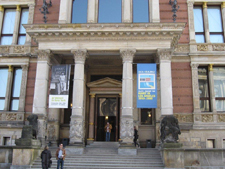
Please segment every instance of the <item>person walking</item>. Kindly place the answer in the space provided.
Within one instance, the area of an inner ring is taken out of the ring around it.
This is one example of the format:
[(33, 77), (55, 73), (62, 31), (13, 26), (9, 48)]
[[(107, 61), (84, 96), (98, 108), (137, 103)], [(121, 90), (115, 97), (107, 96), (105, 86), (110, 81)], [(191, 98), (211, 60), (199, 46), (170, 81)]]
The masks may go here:
[(57, 169), (59, 169), (59, 168), (61, 164), (61, 169), (63, 169), (64, 162), (66, 154), (66, 152), (64, 148), (63, 149), (63, 144), (61, 144), (60, 143), (59, 148), (56, 152), (57, 167)]
[(41, 155), (42, 169), (47, 169), (51, 167), (52, 161), (50, 160), (52, 156), (51, 155), (50, 149), (49, 151), (48, 148), (49, 150), (48, 146), (45, 146), (44, 150), (42, 151)]
[(138, 136), (138, 129), (137, 131), (136, 126), (134, 126), (134, 139), (133, 139), (135, 147), (136, 147), (137, 144), (139, 146), (137, 142)]
[(111, 123), (110, 125), (108, 121), (107, 124), (105, 126), (106, 137), (106, 141), (110, 141), (110, 136), (112, 128), (112, 127)]

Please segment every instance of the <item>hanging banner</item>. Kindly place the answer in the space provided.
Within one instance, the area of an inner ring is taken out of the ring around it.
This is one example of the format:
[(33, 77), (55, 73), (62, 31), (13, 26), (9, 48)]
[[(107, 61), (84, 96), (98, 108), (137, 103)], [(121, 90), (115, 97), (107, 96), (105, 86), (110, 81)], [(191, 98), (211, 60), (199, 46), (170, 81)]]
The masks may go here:
[(49, 108), (68, 108), (69, 92), (70, 77), (71, 65), (56, 65), (52, 66), (52, 73), (50, 87), (49, 106)]
[(157, 79), (156, 64), (137, 64), (137, 108), (157, 108)]

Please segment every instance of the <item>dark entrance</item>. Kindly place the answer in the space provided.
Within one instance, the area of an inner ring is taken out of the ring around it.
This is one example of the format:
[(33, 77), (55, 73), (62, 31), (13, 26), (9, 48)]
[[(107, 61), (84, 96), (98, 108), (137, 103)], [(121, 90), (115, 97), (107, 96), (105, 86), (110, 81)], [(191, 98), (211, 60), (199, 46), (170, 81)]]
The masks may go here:
[(119, 137), (118, 138), (119, 132), (119, 113), (118, 109), (119, 105), (119, 100), (118, 96), (98, 96), (97, 99), (97, 103), (96, 124), (96, 130), (98, 130), (94, 133), (96, 133), (95, 138), (96, 141), (105, 141), (105, 137), (106, 133), (104, 128), (107, 122), (109, 122), (112, 126), (111, 134), (110, 137), (110, 141), (117, 141)]

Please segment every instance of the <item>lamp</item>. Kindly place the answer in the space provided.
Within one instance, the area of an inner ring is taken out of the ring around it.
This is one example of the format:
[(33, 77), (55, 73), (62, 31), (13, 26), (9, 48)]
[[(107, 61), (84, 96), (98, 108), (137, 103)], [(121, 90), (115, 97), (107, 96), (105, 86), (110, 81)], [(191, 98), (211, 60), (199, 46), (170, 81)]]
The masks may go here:
[(108, 116), (105, 116), (105, 119), (108, 120)]
[(151, 116), (151, 112), (149, 110), (148, 115), (149, 119)]
[(51, 0), (49, 1), (51, 2), (47, 3), (46, 0), (43, 0), (43, 4), (42, 8), (39, 9), (42, 14), (44, 14), (44, 17), (43, 17), (45, 24), (47, 22), (47, 18), (46, 14), (49, 14), (48, 7), (51, 7), (52, 5), (52, 4)]
[(180, 7), (178, 6), (177, 5), (177, 0), (174, 0), (172, 3), (172, 0), (169, 0), (169, 3), (172, 7), (173, 17), (173, 21), (176, 22), (177, 13), (176, 15), (176, 13)]

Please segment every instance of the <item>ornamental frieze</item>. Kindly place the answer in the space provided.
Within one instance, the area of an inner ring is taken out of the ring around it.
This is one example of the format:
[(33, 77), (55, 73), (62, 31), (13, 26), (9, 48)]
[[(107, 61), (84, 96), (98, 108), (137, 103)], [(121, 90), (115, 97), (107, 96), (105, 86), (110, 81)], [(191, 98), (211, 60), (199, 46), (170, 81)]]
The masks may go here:
[(200, 51), (208, 51), (209, 49), (208, 50), (208, 45), (206, 44), (200, 44), (202, 45), (197, 45), (197, 50)]
[(213, 115), (211, 114), (204, 114), (206, 115), (202, 115), (202, 122), (213, 122)]
[(192, 123), (193, 121), (193, 115), (191, 114), (174, 114), (174, 116), (178, 119), (179, 123)]
[(174, 52), (185, 53), (189, 53), (189, 45), (179, 45), (175, 48)]
[(24, 119), (24, 113), (16, 113), (4, 112), (0, 114), (0, 121), (23, 121)]
[(121, 122), (121, 127), (120, 136), (122, 140), (127, 139), (133, 139), (133, 121), (128, 119), (122, 119)]
[(77, 140), (83, 140), (83, 133), (84, 125), (83, 127), (84, 122), (81, 120), (73, 120), (72, 122), (71, 120), (70, 127), (70, 140), (75, 142)]
[(225, 115), (223, 114), (219, 114), (218, 117), (218, 122), (225, 122)]
[(215, 44), (217, 45), (213, 45), (213, 51), (225, 51), (225, 45), (223, 44)]

